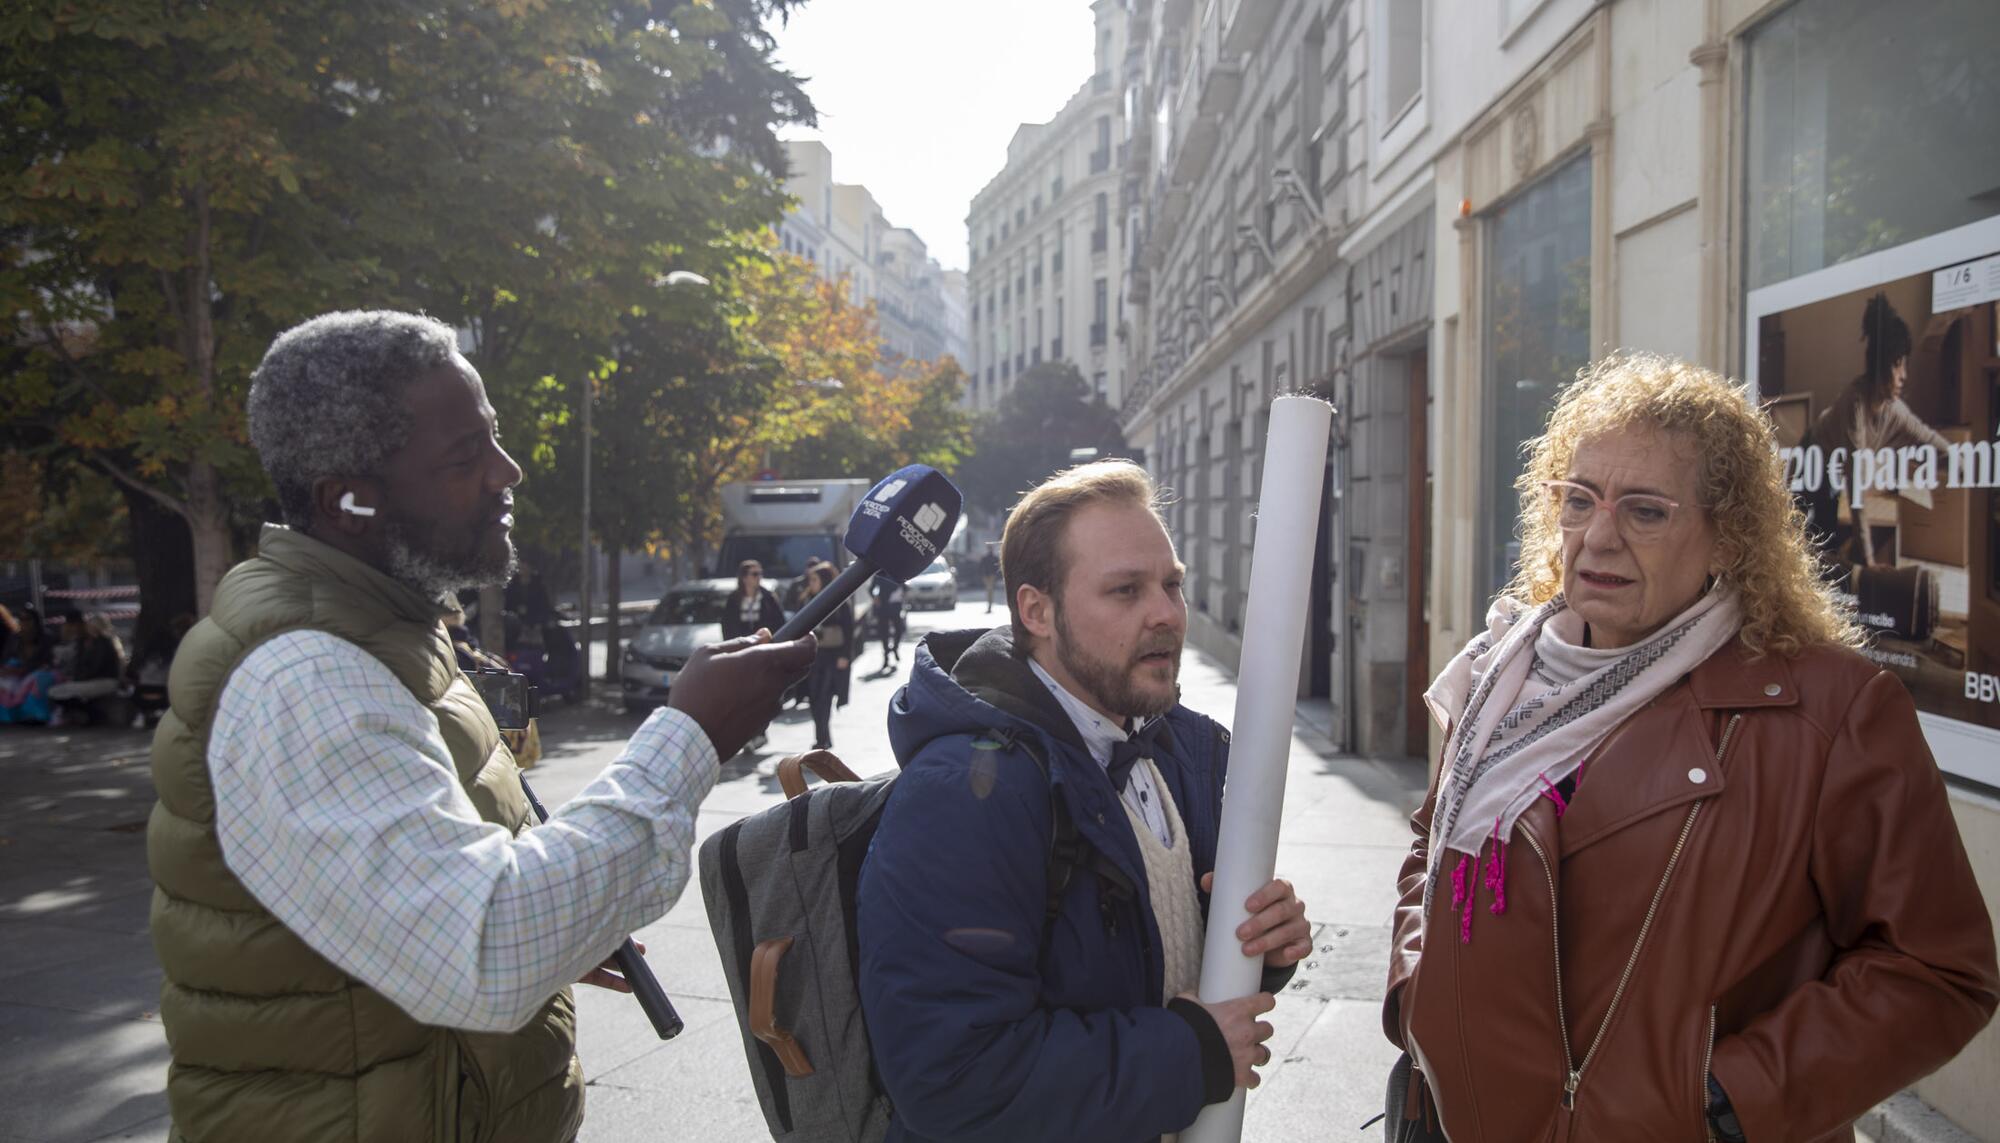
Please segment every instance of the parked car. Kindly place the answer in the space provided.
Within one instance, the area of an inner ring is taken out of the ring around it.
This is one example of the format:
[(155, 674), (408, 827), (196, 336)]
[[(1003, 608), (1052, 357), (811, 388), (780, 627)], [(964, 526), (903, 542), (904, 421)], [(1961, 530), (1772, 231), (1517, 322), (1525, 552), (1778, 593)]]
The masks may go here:
[(944, 557), (940, 557), (906, 584), (905, 607), (909, 610), (953, 610), (957, 603), (958, 587), (951, 567)]
[(666, 702), (674, 678), (694, 651), (702, 645), (721, 641), (721, 623), (728, 595), (734, 590), (735, 581), (727, 579), (687, 581), (672, 588), (648, 615), (640, 631), (626, 645), (621, 669), (624, 707), (630, 712), (642, 711)]

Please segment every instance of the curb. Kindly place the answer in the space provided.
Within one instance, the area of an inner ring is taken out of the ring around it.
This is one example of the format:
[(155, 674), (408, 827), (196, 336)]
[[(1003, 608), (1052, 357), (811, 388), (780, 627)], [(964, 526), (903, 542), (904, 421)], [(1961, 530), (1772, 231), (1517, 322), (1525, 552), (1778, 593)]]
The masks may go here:
[(1905, 1091), (1880, 1104), (1858, 1120), (1855, 1125), (1877, 1143), (1980, 1143), (1976, 1138), (1959, 1127), (1912, 1092)]

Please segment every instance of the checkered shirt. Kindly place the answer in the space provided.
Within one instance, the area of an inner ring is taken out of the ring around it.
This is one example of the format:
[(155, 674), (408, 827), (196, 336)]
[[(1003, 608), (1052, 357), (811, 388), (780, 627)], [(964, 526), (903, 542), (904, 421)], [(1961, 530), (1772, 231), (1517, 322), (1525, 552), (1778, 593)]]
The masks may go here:
[(308, 631), (283, 634), (256, 648), (233, 673), (218, 706), (208, 753), (224, 862), (258, 901), (314, 950), (424, 1023), (480, 1031), (508, 1031), (524, 1025), (554, 993), (604, 961), (628, 933), (660, 916), (676, 902), (689, 876), (696, 810), (717, 779), (720, 760), (699, 724), (683, 713), (661, 709), (644, 723), (615, 762), (543, 824), (514, 835), (480, 817), (460, 784), (435, 716), (376, 657), (328, 633)]

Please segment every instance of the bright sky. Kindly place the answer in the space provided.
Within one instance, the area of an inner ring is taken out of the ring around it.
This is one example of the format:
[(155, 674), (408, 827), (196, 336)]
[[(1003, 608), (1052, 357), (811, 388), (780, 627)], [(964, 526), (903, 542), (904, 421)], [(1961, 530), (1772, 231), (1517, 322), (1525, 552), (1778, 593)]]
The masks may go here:
[(817, 138), (830, 148), (836, 181), (867, 185), (892, 225), (913, 228), (945, 268), (965, 269), (967, 240), (964, 221), (971, 199), (1004, 165), (1006, 146), (1021, 122), (1046, 122), (1090, 76), (1093, 64), (1092, 16), (1088, 0), (809, 0), (785, 26), (774, 28), (780, 62), (801, 78), (820, 115), (817, 129), (788, 129), (783, 138)]

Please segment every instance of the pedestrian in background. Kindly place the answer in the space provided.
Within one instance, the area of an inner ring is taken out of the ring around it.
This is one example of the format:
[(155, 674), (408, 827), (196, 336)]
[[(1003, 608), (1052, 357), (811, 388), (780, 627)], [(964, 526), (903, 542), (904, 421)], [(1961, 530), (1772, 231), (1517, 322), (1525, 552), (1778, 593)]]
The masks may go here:
[(980, 560), (980, 573), (983, 581), (985, 593), (985, 610), (990, 614), (993, 610), (995, 588), (1000, 574), (1000, 559), (990, 547)]
[[(854, 643), (854, 611), (851, 600), (843, 600), (815, 631), (818, 648), (807, 682), (809, 702), (815, 729), (814, 749), (831, 749), (830, 719), (840, 678), (851, 669), (850, 650)], [(807, 572), (808, 584), (806, 602), (828, 588), (835, 576), (833, 564), (820, 563)]]
[(5, 630), (4, 647), (0, 647), (0, 724), (45, 725), (54, 713), (47, 691), (60, 680), (50, 665), (52, 649), (45, 635), (39, 614), (31, 605), (23, 607), (18, 617), (1, 610), (0, 628)]
[(74, 650), (63, 680), (48, 688), (48, 697), (54, 704), (49, 725), (62, 725), (70, 720), (95, 721), (90, 704), (97, 700), (119, 694), (125, 667), (125, 651), (108, 617), (99, 611), (86, 616), (73, 612), (65, 617), (65, 630), (73, 635)]
[(1520, 481), (1522, 545), (1517, 577), (1488, 613), (1488, 628), (1445, 667), (1425, 697), (1447, 740), (1437, 779), (1413, 822), (1415, 841), (1401, 873), (1383, 1027), (1415, 1059), (1419, 1109), (1457, 1143), (1551, 1139), (1848, 1142), (1858, 1115), (1952, 1058), (1988, 1020), (1997, 1003), (1994, 935), (1911, 699), (1898, 679), (1856, 652), (1862, 636), (1819, 579), (1801, 518), (1789, 499), (1770, 425), (1732, 381), (1677, 360), (1640, 353), (1604, 359), (1564, 391)]
[(883, 661), (879, 674), (886, 675), (891, 673), (900, 660), (900, 644), (906, 632), (906, 620), (904, 602), (905, 585), (885, 576), (878, 575), (874, 578), (871, 588), (874, 604), (874, 616), (883, 646)]
[(737, 585), (726, 600), (721, 623), (724, 640), (752, 635), (761, 628), (775, 632), (783, 626), (785, 614), (774, 594), (763, 585), (763, 569), (759, 560), (747, 559), (739, 563)]
[(167, 686), (172, 663), (180, 643), (195, 622), (194, 615), (183, 612), (176, 615), (150, 637), (137, 643), (125, 672), (133, 703), (147, 728), (151, 729), (167, 706)]

